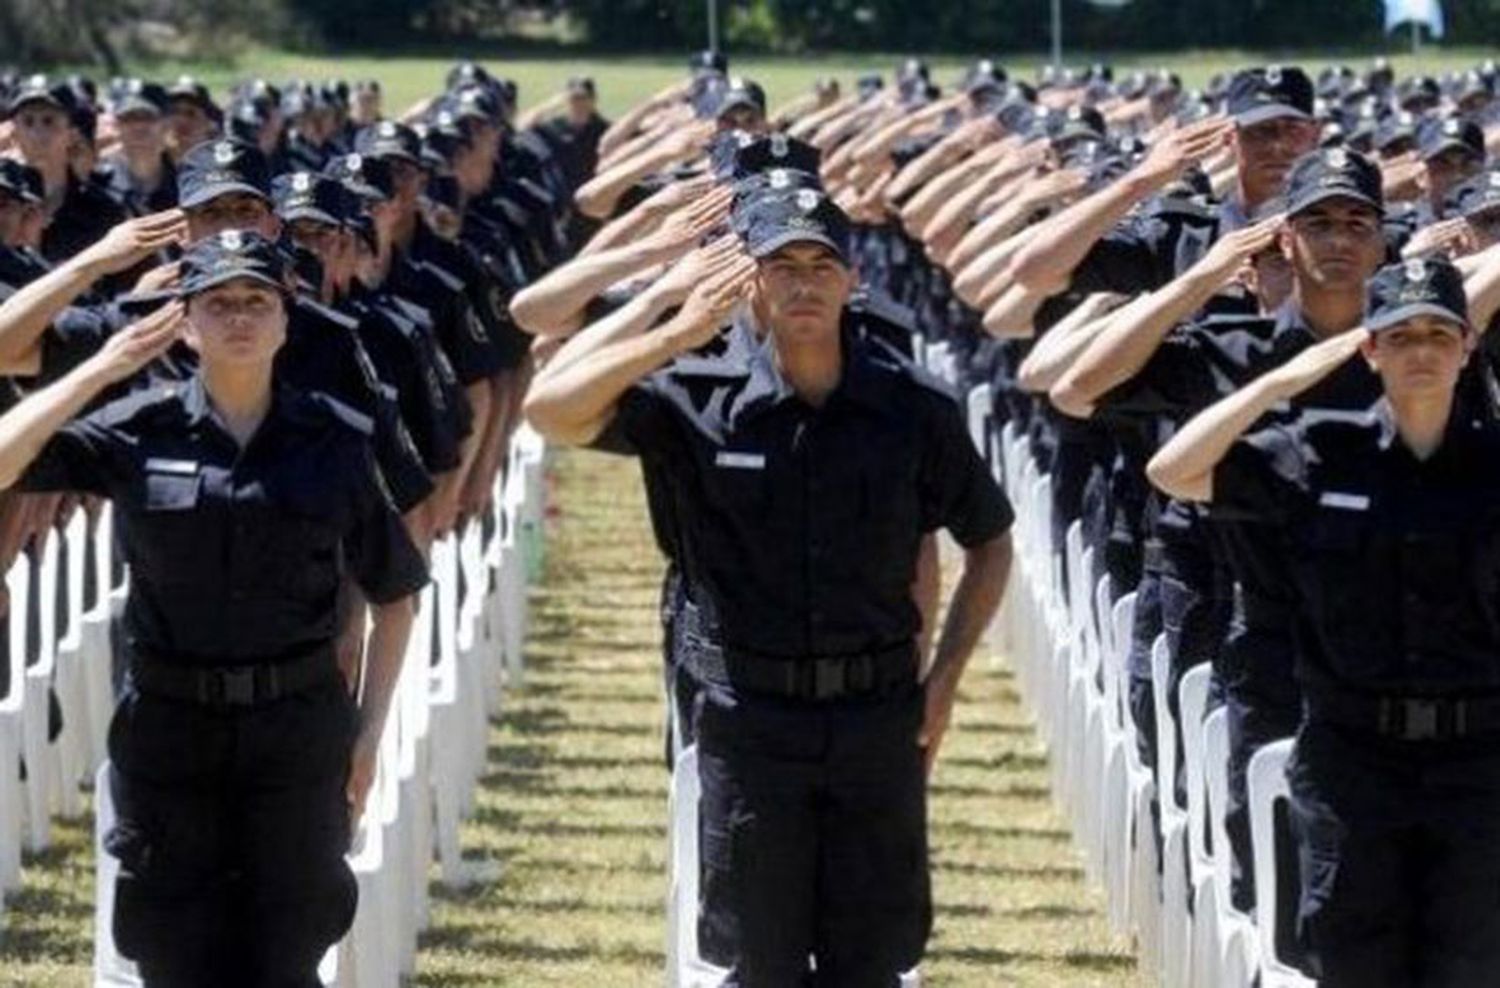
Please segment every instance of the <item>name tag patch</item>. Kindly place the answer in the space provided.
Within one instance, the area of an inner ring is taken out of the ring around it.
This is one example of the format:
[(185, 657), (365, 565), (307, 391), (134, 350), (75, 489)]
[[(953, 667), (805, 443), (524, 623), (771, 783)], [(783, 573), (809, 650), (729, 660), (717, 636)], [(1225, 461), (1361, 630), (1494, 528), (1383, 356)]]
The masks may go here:
[(149, 458), (145, 464), (145, 470), (150, 473), (160, 473), (189, 476), (197, 475), (199, 466), (196, 461), (156, 458)]
[(1321, 506), (1342, 510), (1359, 511), (1367, 511), (1371, 504), (1369, 496), (1329, 491), (1322, 494), (1319, 500)]
[(716, 466), (731, 469), (764, 470), (765, 466), (765, 454), (725, 451), (721, 451), (716, 454), (715, 462)]

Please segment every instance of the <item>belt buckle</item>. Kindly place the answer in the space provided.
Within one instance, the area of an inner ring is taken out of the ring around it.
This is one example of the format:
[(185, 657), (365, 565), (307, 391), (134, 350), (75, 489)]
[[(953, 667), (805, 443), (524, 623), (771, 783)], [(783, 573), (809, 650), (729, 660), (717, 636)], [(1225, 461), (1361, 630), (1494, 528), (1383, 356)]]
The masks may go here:
[(223, 703), (228, 706), (252, 706), (255, 702), (256, 697), (254, 668), (227, 669), (219, 673)]
[(1420, 699), (1408, 699), (1402, 703), (1403, 719), (1400, 735), (1403, 740), (1412, 741), (1421, 741), (1436, 740), (1440, 733), (1439, 705), (1436, 701)]
[(844, 664), (838, 660), (818, 659), (813, 661), (813, 674), (812, 691), (814, 699), (821, 701), (842, 696), (847, 690), (846, 670)]

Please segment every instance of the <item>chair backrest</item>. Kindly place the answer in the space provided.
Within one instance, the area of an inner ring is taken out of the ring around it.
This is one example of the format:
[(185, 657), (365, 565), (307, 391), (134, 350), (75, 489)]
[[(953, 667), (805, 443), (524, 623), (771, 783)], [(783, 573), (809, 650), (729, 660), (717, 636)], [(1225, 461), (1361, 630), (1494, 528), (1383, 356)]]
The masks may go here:
[(1170, 675), (1170, 657), (1165, 634), (1158, 636), (1153, 645), (1151, 666), (1156, 729), (1157, 775), (1159, 801), (1164, 819), (1168, 814), (1184, 815), (1187, 808), (1178, 803), (1176, 793), (1177, 761), (1177, 748), (1175, 742), (1176, 724), (1167, 700)]
[(1113, 635), (1113, 647), (1106, 657), (1107, 696), (1112, 690), (1114, 700), (1112, 715), (1122, 728), (1131, 723), (1128, 708), (1128, 674), (1127, 659), (1132, 642), (1137, 593), (1133, 590), (1115, 602), (1112, 613)]
[[(1208, 715), (1204, 722), (1203, 739), (1203, 756), (1208, 819), (1212, 836), (1211, 858), (1216, 881), (1221, 889), (1230, 889), (1232, 881), (1232, 855), (1225, 824), (1228, 801), (1228, 772), (1229, 748), (1227, 711), (1221, 707)], [(1229, 897), (1225, 896), (1221, 901), (1228, 905)]]
[(1186, 773), (1190, 869), (1194, 879), (1201, 877), (1210, 866), (1207, 837), (1210, 824), (1206, 789), (1203, 721), (1205, 717), (1212, 668), (1207, 662), (1188, 670), (1179, 684), (1179, 709)]
[(982, 383), (970, 389), (966, 399), (967, 420), (970, 436), (981, 456), (988, 456), (988, 422), (993, 410), (992, 389), (990, 383)]
[(28, 634), (32, 567), (28, 556), (22, 554), (17, 557), (5, 577), (9, 597), (7, 653), (5, 658), (9, 672), (7, 680), (8, 688), (5, 695), (0, 697), (0, 712), (12, 712), (20, 710), (25, 693), (25, 672), (28, 654)]
[(1101, 664), (1105, 661), (1104, 653), (1116, 648), (1112, 610), (1113, 590), (1112, 581), (1108, 572), (1099, 573), (1100, 567), (1096, 554), (1092, 567), (1097, 577), (1093, 587), (1093, 606), (1097, 640), (1101, 654)]
[(1250, 760), (1247, 776), (1256, 895), (1256, 925), (1264, 971), (1283, 977), (1296, 971), (1277, 954), (1279, 890), (1278, 855), (1292, 853), (1294, 849), (1278, 846), (1275, 810), (1276, 804), (1289, 796), (1286, 767), (1295, 742), (1289, 739), (1266, 745), (1258, 749)]
[(63, 529), (63, 550), (66, 561), (66, 616), (64, 638), (68, 645), (75, 646), (82, 634), (82, 618), (85, 606), (86, 559), (91, 548), (88, 515), (81, 507), (74, 510), (70, 519)]
[(37, 568), (38, 583), (33, 587), (32, 604), (36, 608), (38, 641), (34, 650), (35, 659), (28, 668), (29, 675), (50, 676), (54, 670), (57, 640), (57, 603), (59, 599), (60, 567), (60, 539), (55, 528), (49, 526), (41, 543)]

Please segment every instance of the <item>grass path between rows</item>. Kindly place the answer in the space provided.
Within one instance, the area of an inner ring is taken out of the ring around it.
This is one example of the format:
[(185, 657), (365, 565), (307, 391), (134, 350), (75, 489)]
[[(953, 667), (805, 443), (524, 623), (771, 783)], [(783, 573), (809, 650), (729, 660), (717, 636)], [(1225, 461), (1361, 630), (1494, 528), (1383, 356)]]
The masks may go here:
[[(475, 815), (462, 832), (467, 855), (500, 863), (499, 880), (461, 893), (434, 886), (433, 924), (422, 940), (416, 984), (430, 988), (549, 988), (647, 988), (663, 984), (667, 774), (663, 765), (660, 631), (655, 609), (662, 564), (651, 541), (636, 464), (596, 454), (562, 452), (550, 459), (553, 508), (544, 578), (533, 590), (527, 678), (492, 725), (489, 765)], [(1012, 675), (988, 656), (978, 656), (966, 680), (956, 722), (933, 782), (931, 809), (937, 926), (924, 969), (925, 985), (939, 988), (1088, 986), (1131, 988), (1141, 985), (1127, 944), (1109, 936), (1100, 892), (1085, 887), (1080, 859), (1050, 801), (1045, 755), (1020, 704)], [(51, 850), (26, 859), (25, 887), (8, 901), (0, 945), (0, 986), (7, 988), (81, 988), (89, 983), (93, 891), (91, 820), (57, 825)]]
[[(461, 894), (439, 893), (419, 965), (418, 983), (425, 986), (655, 986), (663, 981), (667, 774), (663, 765), (660, 629), (656, 607), (662, 565), (650, 537), (638, 471), (633, 462), (590, 453), (561, 452), (551, 459), (554, 516), (549, 529), (546, 574), (533, 593), (527, 680), (495, 724), (490, 767), (476, 818), (463, 835), (468, 852), (500, 862), (504, 875), (495, 886)], [(1085, 888), (1080, 860), (1050, 801), (1045, 754), (1033, 733), (1009, 671), (980, 655), (966, 681), (957, 720), (933, 783), (931, 810), (937, 927), (924, 970), (924, 984), (940, 988), (1139, 985), (1128, 945), (1109, 936), (1100, 892)]]

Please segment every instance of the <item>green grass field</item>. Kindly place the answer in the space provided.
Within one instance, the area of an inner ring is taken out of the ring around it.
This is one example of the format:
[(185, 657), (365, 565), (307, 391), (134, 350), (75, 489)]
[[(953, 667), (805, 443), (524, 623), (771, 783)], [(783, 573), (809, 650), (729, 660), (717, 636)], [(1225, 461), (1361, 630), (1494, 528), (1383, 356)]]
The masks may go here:
[[(228, 63), (192, 63), (164, 62), (134, 67), (166, 79), (185, 71), (198, 74), (220, 89), (236, 79), (259, 74), (275, 81), (288, 78), (371, 77), (382, 80), (391, 107), (403, 107), (440, 89), (448, 67), (466, 53), (456, 48), (450, 57), (316, 57), (264, 50), (251, 51)], [(524, 107), (558, 90), (570, 75), (592, 75), (598, 82), (604, 112), (615, 115), (637, 100), (683, 77), (684, 57), (578, 58), (573, 56), (480, 59), (493, 70), (518, 82)], [(762, 57), (731, 58), (733, 71), (762, 83), (774, 104), (805, 92), (817, 76), (832, 75), (849, 83), (862, 72), (879, 69), (889, 74), (900, 56), (828, 54), (795, 59)], [(1068, 56), (1068, 64), (1084, 64), (1098, 56), (1114, 63), (1118, 72), (1163, 66), (1179, 73), (1188, 86), (1202, 85), (1212, 73), (1231, 67), (1263, 63), (1276, 58), (1314, 68), (1337, 57), (1360, 66), (1370, 57), (1296, 53), (1267, 54), (1242, 51), (1097, 56), (1085, 53)], [(1470, 67), (1494, 52), (1486, 50), (1428, 48), (1415, 60), (1409, 53), (1393, 57), (1398, 72), (1439, 72)], [(950, 85), (972, 58), (929, 57), (937, 81)], [(1045, 54), (1004, 56), (999, 61), (1020, 77), (1030, 78), (1046, 59)]]

